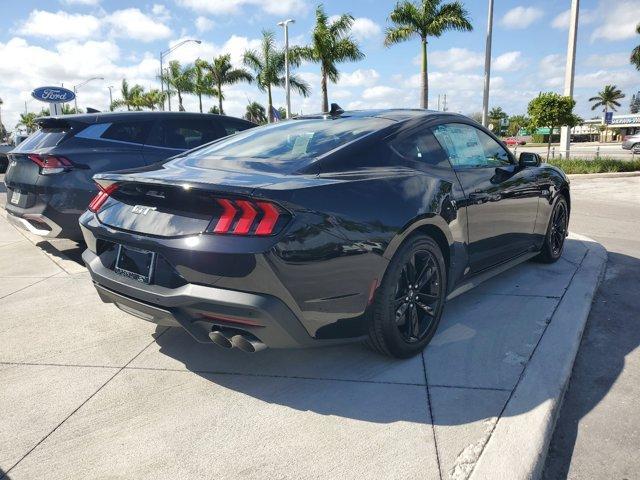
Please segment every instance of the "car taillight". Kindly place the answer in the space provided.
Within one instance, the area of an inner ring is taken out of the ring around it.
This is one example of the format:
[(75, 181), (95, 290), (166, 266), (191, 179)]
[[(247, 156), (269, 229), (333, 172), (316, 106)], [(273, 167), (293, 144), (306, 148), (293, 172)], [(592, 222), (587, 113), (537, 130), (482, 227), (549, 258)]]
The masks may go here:
[(66, 158), (61, 156), (47, 155), (31, 154), (27, 157), (40, 167), (40, 173), (44, 175), (60, 173), (73, 167), (73, 163)]
[(106, 187), (99, 186), (100, 190), (97, 195), (93, 198), (89, 204), (88, 209), (92, 212), (97, 213), (107, 200), (109, 197), (109, 195), (116, 191), (118, 187), (118, 185), (114, 183)]
[(275, 204), (264, 201), (235, 200), (219, 198), (215, 200), (221, 208), (221, 213), (213, 219), (208, 230), (211, 233), (222, 234), (267, 236), (277, 232), (277, 226), (282, 226), (288, 214)]

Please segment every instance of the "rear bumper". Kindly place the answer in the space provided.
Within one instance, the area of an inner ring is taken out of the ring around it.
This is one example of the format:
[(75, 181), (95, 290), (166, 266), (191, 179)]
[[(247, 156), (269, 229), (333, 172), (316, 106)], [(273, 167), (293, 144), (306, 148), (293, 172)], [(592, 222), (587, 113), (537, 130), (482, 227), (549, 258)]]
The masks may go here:
[(182, 327), (198, 341), (204, 343), (212, 343), (209, 334), (214, 328), (252, 334), (270, 348), (291, 348), (304, 347), (327, 342), (315, 340), (310, 336), (290, 309), (279, 299), (270, 295), (249, 293), (193, 284), (188, 284), (175, 288), (143, 284), (117, 274), (103, 265), (99, 257), (87, 249), (83, 254), (83, 259), (91, 275), (98, 293), (104, 302), (116, 304), (122, 310), (145, 320), (161, 325)]
[(59, 236), (63, 229), (54, 221), (42, 214), (32, 213), (25, 213), (20, 216), (7, 209), (7, 218), (10, 224), (36, 235), (49, 238), (54, 238)]

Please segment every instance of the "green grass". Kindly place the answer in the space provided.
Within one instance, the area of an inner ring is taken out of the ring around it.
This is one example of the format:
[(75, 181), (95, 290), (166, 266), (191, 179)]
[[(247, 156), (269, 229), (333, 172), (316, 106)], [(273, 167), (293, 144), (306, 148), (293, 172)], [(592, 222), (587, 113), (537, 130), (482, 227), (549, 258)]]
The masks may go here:
[(640, 171), (640, 160), (619, 160), (603, 157), (592, 159), (579, 158), (561, 159), (549, 159), (549, 164), (559, 167), (567, 174), (611, 173), (612, 172), (629, 172)]

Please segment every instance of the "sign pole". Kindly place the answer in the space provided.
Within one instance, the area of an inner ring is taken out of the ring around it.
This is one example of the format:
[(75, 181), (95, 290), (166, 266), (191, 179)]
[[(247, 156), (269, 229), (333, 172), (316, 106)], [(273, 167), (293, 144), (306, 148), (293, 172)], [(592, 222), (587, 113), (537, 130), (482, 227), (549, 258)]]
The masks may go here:
[[(565, 72), (565, 76), (564, 95), (573, 98), (573, 93), (575, 66), (576, 46), (579, 9), (579, 0), (572, 0), (569, 32), (566, 67)], [(561, 127), (560, 148), (560, 152), (564, 151), (568, 159), (570, 152), (570, 128), (566, 126)]]

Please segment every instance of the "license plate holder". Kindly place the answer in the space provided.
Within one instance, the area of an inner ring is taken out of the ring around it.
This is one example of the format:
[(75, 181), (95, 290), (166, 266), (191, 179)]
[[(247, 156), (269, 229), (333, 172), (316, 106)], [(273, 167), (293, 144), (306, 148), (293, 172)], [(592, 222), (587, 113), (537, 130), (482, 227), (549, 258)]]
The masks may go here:
[(119, 245), (114, 271), (118, 274), (145, 284), (150, 284), (152, 277), (155, 264), (156, 253), (150, 251), (123, 245)]

